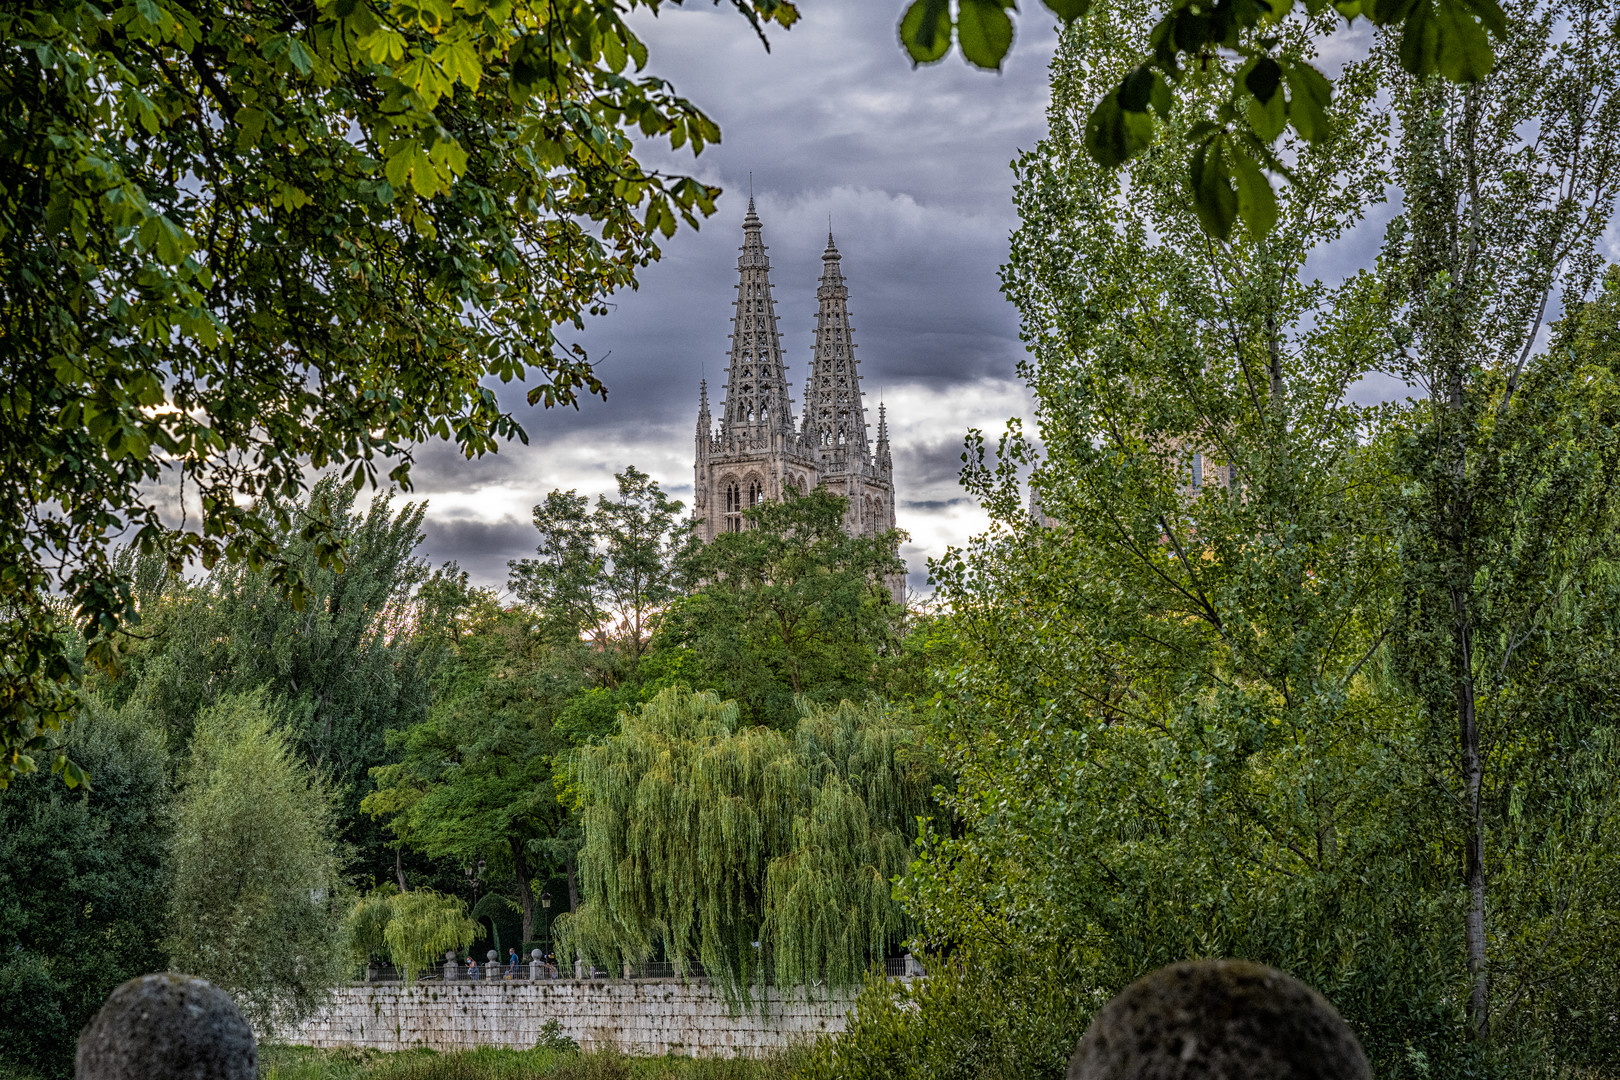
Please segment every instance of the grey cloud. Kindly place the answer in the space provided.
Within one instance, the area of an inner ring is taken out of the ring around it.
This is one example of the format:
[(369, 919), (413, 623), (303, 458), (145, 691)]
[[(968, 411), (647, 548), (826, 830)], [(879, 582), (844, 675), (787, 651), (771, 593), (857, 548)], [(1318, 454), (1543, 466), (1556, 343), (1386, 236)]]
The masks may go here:
[[(962, 466), (963, 440), (961, 432), (927, 442), (914, 443), (896, 452), (896, 470), (908, 477), (916, 486), (928, 489), (948, 485), (955, 488)], [(906, 492), (900, 491), (898, 496), (904, 501)]]
[(917, 500), (901, 500), (900, 505), (904, 510), (913, 511), (933, 512), (971, 504), (972, 500), (965, 497), (960, 497), (949, 499)]
[[(674, 497), (689, 499), (698, 381), (706, 376), (717, 408), (723, 389), (739, 245), (750, 180), (764, 225), (791, 385), (802, 395), (829, 213), (848, 281), (865, 388), (874, 423), (878, 392), (926, 388), (906, 399), (952, 404), (948, 419), (895, 415), (898, 495), (909, 503), (903, 526), (919, 537), (945, 536), (928, 515), (959, 512), (956, 483), (962, 415), (970, 415), (974, 382), (1011, 378), (1020, 351), (1015, 310), (999, 295), (998, 272), (1014, 225), (1009, 160), (1043, 136), (1047, 65), (1055, 36), (1041, 14), (1027, 14), (1005, 75), (971, 71), (957, 59), (914, 71), (895, 40), (899, 4), (846, 1), (812, 4), (792, 32), (772, 32), (769, 56), (736, 14), (699, 5), (636, 18), (652, 58), (650, 69), (717, 119), (725, 138), (697, 157), (646, 146), (645, 162), (725, 187), (714, 218), (665, 242), (663, 258), (640, 273), (640, 289), (613, 297), (611, 311), (574, 336), (598, 363), (609, 397), (551, 411), (529, 408), (521, 386), (491, 386), (530, 434), (530, 445), (508, 444), (496, 458), (467, 462), (451, 451), (422, 448), (416, 473), (419, 493), (445, 495), (429, 511), (427, 551), (436, 560), (453, 557), (485, 584), (504, 582), (506, 561), (533, 546), (517, 516), (553, 487), (606, 491), (614, 472), (632, 463), (650, 472)], [(913, 576), (928, 554), (914, 543)], [(973, 423), (993, 424), (1004, 418), (995, 411)], [(507, 521), (479, 532), (480, 521)], [(919, 431), (933, 442), (916, 447)]]
[(408, 495), (414, 499), (429, 498), (435, 493), (447, 491), (466, 492), (511, 480), (525, 473), (525, 466), (520, 455), (503, 452), (470, 461), (452, 444), (442, 440), (417, 445), (412, 452), (413, 462), (410, 472), (412, 488)]
[(417, 553), (436, 566), (447, 561), (455, 560), (476, 583), (487, 586), (504, 584), (507, 576), (507, 560), (532, 556), (536, 541), (535, 531), (531, 523), (508, 517), (495, 521), (483, 521), (461, 517), (437, 518), (431, 516), (431, 512), (423, 524), (424, 541)]

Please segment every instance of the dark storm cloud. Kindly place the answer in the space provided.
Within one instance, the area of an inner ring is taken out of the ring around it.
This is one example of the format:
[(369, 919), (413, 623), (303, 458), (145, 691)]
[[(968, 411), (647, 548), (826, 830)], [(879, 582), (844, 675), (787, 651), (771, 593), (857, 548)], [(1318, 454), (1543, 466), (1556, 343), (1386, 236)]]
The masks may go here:
[(938, 511), (972, 504), (972, 500), (964, 496), (955, 499), (935, 500), (902, 500), (899, 505), (905, 510)]
[(421, 552), (432, 553), (434, 564), (454, 558), (474, 581), (484, 585), (504, 585), (507, 575), (507, 560), (533, 555), (537, 535), (532, 523), (511, 518), (487, 521), (456, 517), (442, 518), (429, 515), (423, 525), (424, 540)]
[(518, 455), (501, 453), (470, 461), (453, 444), (438, 441), (419, 445), (414, 449), (410, 477), (413, 488), (409, 494), (414, 498), (442, 491), (473, 492), (481, 488), (504, 484), (525, 473), (525, 464)]
[(652, 55), (650, 69), (715, 117), (725, 136), (696, 159), (650, 147), (644, 160), (725, 187), (717, 213), (696, 233), (685, 229), (665, 244), (664, 258), (641, 273), (641, 289), (616, 296), (609, 316), (592, 320), (576, 339), (589, 351), (610, 394), (574, 409), (530, 410), (517, 385), (494, 388), (530, 434), (530, 446), (509, 445), (495, 458), (468, 462), (449, 452), (421, 451), (413, 497), (431, 498), (425, 553), (436, 561), (453, 557), (485, 584), (504, 582), (506, 560), (529, 553), (528, 508), (554, 487), (594, 493), (610, 489), (613, 473), (632, 463), (652, 474), (672, 495), (689, 500), (698, 381), (707, 376), (716, 409), (722, 396), (739, 245), (750, 180), (764, 228), (791, 386), (799, 405), (809, 363), (815, 296), (830, 215), (851, 292), (850, 304), (874, 432), (878, 394), (889, 403), (903, 526), (915, 537), (905, 553), (918, 586), (926, 559), (978, 526), (955, 484), (961, 435), (968, 425), (994, 426), (1021, 406), (1011, 382), (1020, 349), (1015, 312), (999, 294), (997, 273), (1014, 226), (1009, 161), (1044, 133), (1045, 71), (1055, 37), (1038, 8), (1022, 20), (1023, 33), (1002, 76), (970, 70), (957, 59), (914, 71), (895, 42), (899, 2), (848, 0), (807, 5), (805, 18), (790, 32), (773, 32), (770, 55), (735, 14), (698, 5), (637, 22)]
[[(955, 487), (963, 465), (964, 441), (962, 431), (924, 442), (914, 442), (897, 453), (897, 466), (903, 464), (905, 470), (917, 485), (930, 490), (941, 487)], [(901, 491), (900, 496), (903, 502), (906, 494)]]

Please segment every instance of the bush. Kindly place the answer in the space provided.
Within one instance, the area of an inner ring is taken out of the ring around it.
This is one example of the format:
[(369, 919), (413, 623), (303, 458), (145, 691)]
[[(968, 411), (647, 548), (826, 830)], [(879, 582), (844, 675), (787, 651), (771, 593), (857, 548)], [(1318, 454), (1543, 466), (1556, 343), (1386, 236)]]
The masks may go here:
[(964, 956), (929, 963), (930, 977), (908, 983), (886, 979), (874, 970), (858, 996), (843, 1035), (811, 1046), (800, 1071), (807, 1080), (1059, 1080), (1091, 1016), (1108, 998), (1084, 981), (1062, 957), (1033, 955), (1014, 965)]
[(16, 1077), (70, 1078), (73, 1071), (74, 1037), (116, 986), (128, 978), (164, 967), (159, 945), (166, 880), (168, 786), (165, 777), (166, 755), (160, 738), (135, 717), (104, 709), (95, 701), (69, 732), (70, 753), (92, 776), (91, 788), (71, 791), (47, 770), (21, 778), (0, 794), (0, 1080)]

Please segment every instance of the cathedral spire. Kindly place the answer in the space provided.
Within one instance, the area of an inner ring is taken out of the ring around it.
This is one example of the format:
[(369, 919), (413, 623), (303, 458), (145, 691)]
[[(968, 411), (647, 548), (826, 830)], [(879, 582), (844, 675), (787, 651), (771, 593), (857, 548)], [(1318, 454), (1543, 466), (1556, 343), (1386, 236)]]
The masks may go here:
[(885, 407), (880, 401), (876, 451), (876, 462), (880, 472), (886, 472), (892, 469), (892, 463), (886, 421), (886, 412)]
[(700, 381), (700, 406), (697, 425), (697, 433), (700, 440), (709, 437), (712, 433), (712, 424), (706, 379)]
[(869, 448), (863, 401), (847, 306), (848, 291), (841, 273), (841, 257), (829, 231), (827, 247), (823, 254), (824, 269), (817, 292), (818, 302), (817, 325), (811, 369), (806, 394), (802, 434), (824, 466), (833, 471), (842, 471), (868, 459)]
[(793, 426), (769, 274), (769, 260), (762, 239), (762, 227), (751, 196), (743, 224), (744, 242), (738, 262), (739, 280), (726, 391), (722, 407), (722, 437), (762, 443), (775, 434), (791, 435)]

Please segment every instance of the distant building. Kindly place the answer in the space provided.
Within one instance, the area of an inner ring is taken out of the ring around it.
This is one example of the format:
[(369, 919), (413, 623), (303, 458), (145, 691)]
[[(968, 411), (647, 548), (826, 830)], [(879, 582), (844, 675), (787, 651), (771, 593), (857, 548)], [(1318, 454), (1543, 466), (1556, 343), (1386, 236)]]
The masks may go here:
[(794, 420), (761, 227), (751, 198), (743, 225), (744, 237), (726, 386), (718, 426), (711, 417), (706, 381), (701, 385), (696, 437), (694, 514), (698, 536), (707, 542), (723, 531), (740, 531), (744, 526), (743, 512), (765, 499), (780, 499), (789, 485), (804, 493), (820, 486), (848, 499), (845, 530), (852, 535), (875, 535), (896, 527), (893, 473), (884, 409), (880, 404), (875, 449), (870, 442), (839, 254), (829, 232), (819, 287), (815, 340), (802, 417)]

